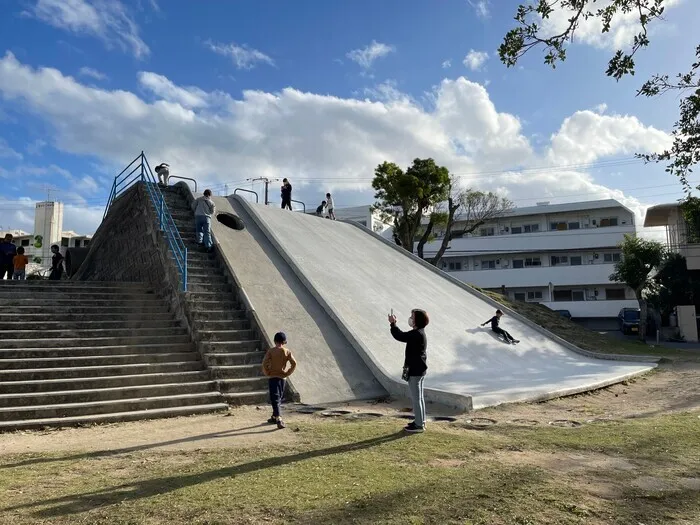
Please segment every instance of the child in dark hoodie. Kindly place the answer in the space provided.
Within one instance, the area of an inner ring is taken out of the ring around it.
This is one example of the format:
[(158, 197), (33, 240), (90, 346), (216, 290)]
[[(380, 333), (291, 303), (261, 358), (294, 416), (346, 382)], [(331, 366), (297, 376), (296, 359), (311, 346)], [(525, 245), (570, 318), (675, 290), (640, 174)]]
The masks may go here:
[(403, 429), (407, 432), (414, 433), (425, 432), (425, 405), (423, 391), (423, 385), (427, 367), (427, 338), (424, 330), (429, 322), (429, 316), (424, 310), (413, 309), (408, 322), (413, 329), (405, 333), (396, 326), (396, 317), (392, 314), (388, 316), (392, 336), (398, 341), (406, 342), (404, 364), (403, 379), (408, 382), (412, 400), (415, 419)]
[(521, 341), (514, 339), (512, 335), (508, 332), (499, 327), (500, 318), (503, 316), (503, 312), (499, 309), (496, 311), (496, 315), (489, 320), (481, 324), (481, 326), (491, 323), (491, 328), (493, 332), (503, 337), (506, 342), (510, 344), (516, 344)]

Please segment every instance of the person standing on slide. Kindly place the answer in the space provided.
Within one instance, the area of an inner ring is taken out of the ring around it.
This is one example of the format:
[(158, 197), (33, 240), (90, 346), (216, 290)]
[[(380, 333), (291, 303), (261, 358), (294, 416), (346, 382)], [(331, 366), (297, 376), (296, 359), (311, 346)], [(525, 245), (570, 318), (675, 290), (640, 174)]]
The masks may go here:
[(291, 202), (292, 198), (292, 187), (287, 178), (283, 178), (283, 184), (281, 187), (281, 200), (282, 198), (281, 208), (283, 209), (288, 208), (291, 212), (292, 208)]

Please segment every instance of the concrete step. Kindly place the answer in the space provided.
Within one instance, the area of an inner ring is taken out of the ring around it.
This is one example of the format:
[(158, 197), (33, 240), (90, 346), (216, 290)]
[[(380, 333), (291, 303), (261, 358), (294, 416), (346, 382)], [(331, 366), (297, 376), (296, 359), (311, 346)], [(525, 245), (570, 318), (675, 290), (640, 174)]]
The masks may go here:
[[(201, 303), (219, 304), (228, 308), (233, 308), (237, 307), (239, 303), (238, 299), (238, 295), (231, 290), (227, 291), (196, 290), (188, 290), (186, 298), (190, 303), (200, 304)], [(197, 288), (201, 287), (203, 285), (193, 285)]]
[(6, 339), (31, 339), (41, 335), (41, 339), (48, 338), (99, 338), (149, 336), (163, 336), (188, 335), (186, 327), (172, 327), (154, 328), (150, 327), (140, 328), (123, 327), (102, 329), (98, 328), (74, 328), (46, 330), (37, 329), (34, 325), (31, 330), (15, 330), (11, 332), (0, 332), (0, 347), (2, 347), (2, 341)]
[(212, 381), (199, 381), (197, 382), (155, 384), (109, 388), (81, 389), (62, 391), (28, 393), (10, 394), (0, 394), (0, 407), (13, 407), (88, 402), (151, 397), (158, 397), (182, 394), (192, 394), (212, 392), (217, 392), (216, 383)]
[(203, 308), (198, 305), (194, 308), (189, 310), (194, 322), (220, 321), (247, 320), (247, 314), (245, 310), (239, 309), (211, 309)]
[(97, 288), (104, 289), (107, 294), (112, 290), (121, 288), (130, 289), (136, 289), (145, 290), (149, 288), (147, 284), (140, 282), (116, 281), (75, 281), (71, 280), (51, 281), (47, 280), (31, 281), (12, 281), (2, 280), (0, 283), (0, 288), (7, 286), (9, 287), (14, 286), (20, 287), (35, 286), (39, 286), (58, 289), (63, 288), (77, 289), (82, 287), (91, 288), (97, 287)]
[[(188, 293), (197, 293), (200, 297), (207, 293), (212, 294), (213, 299), (220, 297), (226, 298), (231, 296), (233, 290), (231, 285), (224, 281), (222, 283), (223, 275), (213, 276), (208, 280), (204, 282), (198, 282), (192, 279), (188, 275)], [(219, 281), (214, 280), (216, 276), (219, 277)]]
[(240, 309), (238, 303), (233, 300), (202, 300), (195, 296), (190, 296), (188, 293), (187, 300), (190, 305), (190, 308), (194, 308), (199, 310), (218, 311), (232, 312)]
[(227, 277), (219, 270), (217, 270), (210, 272), (198, 272), (193, 274), (192, 272), (188, 271), (188, 283), (190, 286), (204, 284), (216, 284), (228, 286), (227, 290), (231, 290), (232, 286), (228, 281)]
[[(188, 273), (191, 271), (199, 273), (207, 272), (208, 273), (216, 271), (219, 271), (220, 266), (218, 261), (214, 259), (198, 260), (192, 260), (188, 255)], [(171, 257), (171, 261), (175, 264), (175, 259)]]
[(268, 390), (268, 378), (264, 376), (259, 377), (242, 378), (232, 379), (220, 379), (216, 381), (217, 388), (222, 394), (237, 393), (244, 393), (258, 391), (264, 391), (266, 394)]
[(118, 320), (86, 320), (84, 315), (79, 319), (60, 321), (43, 321), (39, 315), (36, 320), (28, 321), (0, 321), (0, 339), (7, 332), (15, 332), (25, 330), (28, 326), (35, 330), (40, 330), (45, 332), (63, 330), (101, 330), (124, 329), (136, 330), (149, 328), (152, 329), (174, 329), (181, 328), (181, 322), (175, 319), (166, 319), (154, 320), (141, 318)]
[(14, 370), (0, 369), (0, 382), (37, 380), (48, 379), (58, 379), (95, 377), (121, 375), (168, 373), (203, 370), (204, 364), (200, 361), (188, 361), (184, 362), (172, 362), (166, 363), (114, 365), (56, 368), (26, 369)]
[[(85, 294), (100, 294), (101, 296), (110, 295), (152, 295), (156, 292), (144, 284), (139, 287), (132, 286), (124, 287), (103, 287), (78, 284), (68, 285), (57, 284), (53, 286), (33, 283), (54, 282), (58, 281), (14, 281), (22, 283), (18, 285), (0, 285), (0, 295), (15, 293), (38, 294), (76, 294), (80, 295)], [(0, 283), (4, 283), (8, 281), (0, 281)], [(59, 281), (60, 284), (65, 281)]]
[(257, 404), (267, 404), (269, 395), (267, 390), (261, 390), (259, 391), (228, 393), (222, 395), (229, 405), (234, 406)]
[(170, 352), (163, 353), (98, 355), (32, 358), (10, 359), (0, 359), (0, 366), (5, 370), (17, 370), (55, 368), (107, 366), (116, 366), (138, 364), (150, 364), (200, 361), (200, 355), (195, 352), (176, 353)]
[(71, 296), (64, 296), (52, 298), (43, 295), (39, 296), (27, 296), (8, 298), (2, 298), (3, 311), (5, 307), (20, 306), (42, 306), (51, 309), (58, 307), (62, 307), (81, 306), (85, 307), (92, 306), (117, 306), (138, 307), (144, 306), (158, 310), (158, 305), (163, 305), (163, 300), (155, 296), (145, 296), (141, 298), (113, 297), (90, 298), (90, 299)]
[(224, 320), (220, 321), (212, 320), (195, 320), (192, 325), (193, 329), (198, 332), (201, 330), (246, 330), (250, 329), (250, 322), (246, 319), (241, 319), (237, 320)]
[(263, 377), (263, 376), (260, 364), (251, 364), (247, 365), (220, 366), (218, 365), (209, 367), (213, 379), (217, 380), (222, 379), (245, 378)]
[(130, 375), (108, 375), (99, 377), (91, 376), (55, 379), (42, 379), (16, 380), (0, 382), (0, 394), (50, 392), (73, 390), (96, 389), (114, 388), (132, 386), (142, 386), (188, 382), (199, 382), (211, 380), (209, 371), (203, 369), (192, 371), (179, 371), (134, 374)]
[[(80, 314), (87, 318), (95, 319), (97, 315), (107, 314), (108, 318), (114, 318), (118, 314), (137, 314), (142, 317), (146, 314), (150, 315), (160, 313), (167, 313), (164, 303), (157, 303), (158, 306), (143, 304), (111, 306), (87, 306), (79, 304), (61, 306), (52, 310), (45, 305), (2, 306), (2, 314), (14, 314), (18, 315), (33, 314), (43, 314), (43, 318), (48, 320), (53, 318), (57, 312), (60, 314)], [(108, 300), (105, 304), (110, 304)], [(172, 313), (168, 315), (172, 318)]]
[(0, 421), (6, 422), (13, 421), (62, 418), (114, 413), (161, 409), (191, 406), (198, 406), (223, 402), (224, 400), (221, 394), (217, 392), (143, 398), (125, 399), (78, 403), (0, 408)]
[(0, 422), (0, 431), (39, 429), (48, 427), (88, 425), (162, 418), (186, 416), (198, 414), (206, 414), (227, 411), (229, 406), (225, 403), (212, 403), (204, 405), (192, 405), (169, 408), (141, 410), (135, 411), (69, 417)]
[(209, 352), (203, 354), (203, 359), (207, 366), (227, 366), (250, 365), (254, 365), (261, 366), (264, 357), (264, 353), (260, 351), (255, 350), (247, 352), (245, 351), (237, 352), (223, 352), (219, 353)]
[(50, 348), (26, 348), (0, 349), (0, 368), (2, 365), (2, 359), (19, 359), (42, 358), (61, 357), (102, 356), (136, 354), (143, 354), (148, 355), (162, 353), (186, 353), (184, 352), (196, 353), (196, 349), (193, 343), (188, 342), (177, 344), (123, 345), (92, 347), (94, 346), (76, 347)]
[(257, 351), (262, 354), (262, 343), (256, 339), (249, 339), (251, 340), (231, 341), (201, 341), (197, 344), (202, 353), (220, 353), (245, 352), (253, 352)]
[(87, 314), (84, 312), (76, 312), (74, 308), (69, 311), (57, 311), (48, 312), (44, 309), (36, 312), (8, 313), (0, 308), (0, 324), (4, 323), (15, 322), (29, 323), (24, 326), (35, 326), (30, 323), (41, 322), (62, 323), (81, 322), (85, 321), (96, 322), (109, 322), (130, 323), (138, 321), (152, 322), (175, 322), (174, 318), (172, 313), (166, 311), (158, 312), (148, 312), (147, 319), (141, 311), (124, 310), (123, 308), (121, 312), (101, 312), (95, 309), (87, 309)]
[(143, 336), (135, 335), (135, 336), (76, 338), (46, 339), (40, 338), (28, 339), (0, 339), (0, 349), (23, 348), (53, 348), (76, 347), (92, 347), (107, 346), (161, 344), (184, 344), (190, 342), (188, 335), (170, 335)]
[(12, 291), (0, 290), (0, 304), (41, 304), (45, 305), (66, 304), (66, 302), (92, 304), (96, 301), (103, 302), (125, 302), (141, 301), (153, 303), (161, 302), (163, 300), (154, 294), (142, 293), (137, 292), (130, 294), (119, 293), (117, 294), (106, 294), (99, 292), (82, 293), (70, 292), (61, 292), (47, 291), (39, 293), (25, 290)]
[(243, 329), (235, 330), (237, 329), (225, 330), (210, 330), (206, 328), (197, 331), (196, 334), (197, 339), (201, 341), (246, 341), (255, 340), (255, 334), (253, 330), (249, 329)]

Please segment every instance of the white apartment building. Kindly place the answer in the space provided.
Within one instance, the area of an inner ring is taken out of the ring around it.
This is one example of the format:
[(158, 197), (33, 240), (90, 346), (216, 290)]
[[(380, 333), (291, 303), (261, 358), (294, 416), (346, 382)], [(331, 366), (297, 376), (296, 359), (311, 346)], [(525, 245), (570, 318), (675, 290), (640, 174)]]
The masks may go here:
[[(393, 231), (393, 222), (385, 219), (381, 213), (374, 211), (370, 205), (347, 207), (335, 208), (334, 212), (337, 220), (345, 220), (355, 222), (370, 229), (376, 233), (385, 237), (390, 238)], [(315, 210), (307, 210), (307, 214), (315, 215)]]
[[(609, 277), (621, 255), (618, 245), (626, 234), (635, 234), (634, 213), (617, 201), (605, 200), (551, 205), (547, 201), (531, 207), (515, 208), (512, 212), (481, 226), (472, 234), (452, 239), (441, 263), (442, 269), (460, 280), (479, 287), (496, 291), (505, 290), (510, 299), (540, 303), (554, 310), (568, 310), (574, 318), (597, 318), (616, 317), (622, 307), (639, 307), (632, 290), (622, 284), (611, 282)], [(424, 256), (428, 259), (436, 254), (445, 232), (437, 232), (439, 237), (425, 246)], [(453, 231), (459, 232), (466, 224), (458, 217)]]
[(684, 218), (680, 206), (680, 202), (658, 205), (649, 208), (646, 213), (644, 224), (645, 227), (652, 227), (665, 226), (666, 230), (666, 234), (667, 246), (669, 250), (679, 253), (686, 258), (687, 266), (688, 270), (700, 270), (700, 243), (695, 239), (690, 238), (688, 225)]

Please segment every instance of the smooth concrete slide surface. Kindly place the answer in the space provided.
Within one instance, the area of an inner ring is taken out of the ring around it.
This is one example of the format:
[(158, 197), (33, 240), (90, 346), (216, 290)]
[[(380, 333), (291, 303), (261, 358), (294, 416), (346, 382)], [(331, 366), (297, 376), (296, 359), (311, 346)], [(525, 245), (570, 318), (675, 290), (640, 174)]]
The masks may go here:
[(426, 388), (464, 396), (471, 395), (474, 409), (509, 402), (544, 399), (601, 387), (649, 370), (656, 364), (594, 359), (575, 352), (526, 323), (505, 315), (500, 325), (522, 343), (509, 346), (497, 339), (488, 327), (478, 327), (495, 314), (495, 307), (476, 294), (471, 293), (354, 225), (253, 204), (248, 204), (261, 226), (319, 296), (387, 374), (399, 382), (402, 370), (404, 345), (392, 339), (386, 317), (392, 308), (398, 318), (400, 328), (406, 330), (412, 307), (424, 309), (430, 314), (430, 323), (426, 330), (428, 341), (428, 371), (425, 381)]
[(255, 310), (265, 333), (270, 341), (278, 330), (286, 332), (290, 347), (298, 362), (298, 369), (289, 380), (303, 402), (313, 404), (330, 403), (379, 397), (387, 394), (352, 346), (275, 249), (235, 199), (214, 198), (217, 213), (231, 213), (241, 218), (246, 226), (242, 231), (229, 228), (215, 219), (212, 223), (212, 230), (222, 256), (235, 275)]

